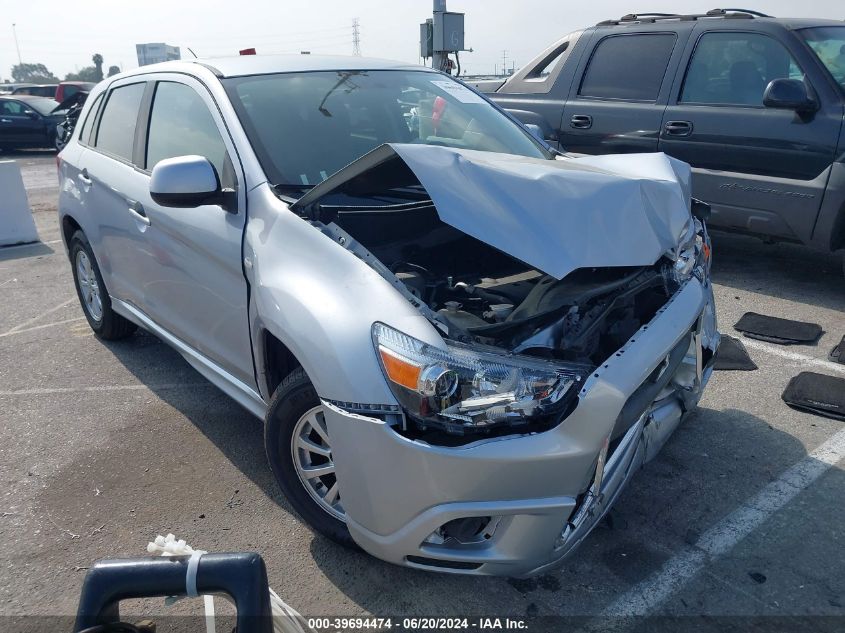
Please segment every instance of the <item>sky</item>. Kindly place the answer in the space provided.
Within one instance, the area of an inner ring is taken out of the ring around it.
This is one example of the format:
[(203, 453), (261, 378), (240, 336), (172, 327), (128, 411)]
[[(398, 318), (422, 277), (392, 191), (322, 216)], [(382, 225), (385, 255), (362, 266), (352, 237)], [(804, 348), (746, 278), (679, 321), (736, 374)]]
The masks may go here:
[[(59, 78), (90, 64), (93, 53), (103, 54), (105, 68), (115, 64), (125, 71), (137, 66), (135, 43), (162, 42), (182, 47), (183, 57), (190, 57), (189, 47), (201, 58), (235, 54), (240, 48), (255, 47), (258, 53), (297, 53), (303, 50), (324, 54), (352, 54), (352, 20), (358, 18), (360, 25), (360, 47), (363, 55), (413, 62), (419, 62), (419, 24), (432, 15), (432, 0), (328, 0), (291, 2), (287, 0), (133, 0), (38, 0), (33, 2), (1, 0), (3, 22), (0, 26), (0, 80), (10, 79), (11, 67), (18, 62), (12, 24), (17, 35), (21, 59), (26, 63), (42, 63)], [(641, 11), (687, 13), (704, 12), (717, 3), (686, 0), (600, 0), (589, 3), (559, 0), (447, 0), (447, 10), (465, 13), (465, 46), (474, 50), (460, 55), (464, 74), (491, 74), (503, 65), (520, 67), (566, 33), (632, 12)], [(844, 0), (744, 0), (738, 3), (774, 16), (845, 19)]]

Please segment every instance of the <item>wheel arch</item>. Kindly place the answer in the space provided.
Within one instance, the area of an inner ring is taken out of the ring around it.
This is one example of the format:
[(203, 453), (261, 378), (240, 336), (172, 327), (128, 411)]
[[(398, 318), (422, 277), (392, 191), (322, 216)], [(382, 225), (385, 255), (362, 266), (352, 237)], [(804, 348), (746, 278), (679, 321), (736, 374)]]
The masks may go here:
[(81, 225), (70, 215), (63, 215), (61, 222), (61, 228), (62, 236), (65, 246), (69, 253), (70, 240), (76, 231), (82, 231)]
[(258, 373), (263, 384), (261, 386), (270, 399), (278, 387), (285, 378), (296, 369), (302, 367), (302, 364), (290, 348), (266, 328), (262, 328), (259, 335), (260, 349), (256, 359), (259, 364)]

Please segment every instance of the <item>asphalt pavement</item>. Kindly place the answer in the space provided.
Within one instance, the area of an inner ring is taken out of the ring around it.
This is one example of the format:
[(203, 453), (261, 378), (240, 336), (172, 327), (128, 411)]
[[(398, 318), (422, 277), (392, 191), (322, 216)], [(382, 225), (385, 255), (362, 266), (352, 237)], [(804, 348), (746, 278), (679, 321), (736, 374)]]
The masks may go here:
[[(77, 302), (58, 227), (55, 155), (49, 152), (17, 153), (41, 241), (38, 245), (0, 248), (0, 562), (0, 615), (68, 615), (74, 613), (85, 571), (98, 558), (143, 555), (147, 541), (169, 531), (208, 551), (258, 550), (266, 560), (271, 586), (292, 606), (307, 616), (377, 615), (546, 616), (617, 616), (621, 615), (708, 616), (717, 623), (764, 617), (841, 625), (845, 620), (845, 507), (843, 503), (845, 423), (789, 409), (780, 398), (789, 379), (804, 370), (845, 377), (845, 366), (825, 361), (830, 348), (845, 334), (845, 283), (839, 258), (784, 244), (768, 245), (751, 238), (714, 233), (714, 278), (720, 330), (738, 336), (731, 326), (747, 311), (819, 323), (825, 332), (816, 345), (784, 346), (745, 340), (758, 371), (715, 373), (699, 407), (679, 428), (657, 459), (645, 466), (619, 500), (610, 516), (563, 567), (538, 578), (523, 580), (458, 576), (403, 569), (339, 547), (312, 533), (296, 517), (274, 483), (264, 455), (261, 423), (208, 383), (171, 349), (146, 332), (119, 343), (105, 343), (92, 336)], [(161, 601), (139, 603), (136, 609), (169, 613)]]

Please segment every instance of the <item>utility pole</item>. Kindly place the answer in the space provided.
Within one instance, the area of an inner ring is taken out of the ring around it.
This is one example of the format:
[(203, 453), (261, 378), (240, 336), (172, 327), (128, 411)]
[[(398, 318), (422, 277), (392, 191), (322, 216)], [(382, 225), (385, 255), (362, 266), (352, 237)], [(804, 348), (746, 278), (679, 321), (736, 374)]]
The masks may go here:
[(18, 40), (16, 32), (16, 25), (14, 22), (12, 25), (12, 29), (16, 48), (19, 65), (22, 65), (22, 60)]
[[(443, 70), (449, 55), (445, 52), (439, 49), (438, 51), (436, 46), (432, 58), (432, 68)], [(433, 8), (434, 20), (438, 19), (437, 13), (442, 14), (446, 12), (446, 0), (433, 0)]]
[(502, 68), (502, 76), (506, 76), (507, 74), (507, 51), (503, 49), (502, 54), (502, 61), (503, 59)]
[(360, 29), (359, 18), (355, 17), (352, 23), (353, 47), (353, 56), (361, 56), (360, 43)]
[[(433, 0), (433, 16), (420, 25), (420, 56), (424, 59), (432, 58), (432, 68), (446, 72), (451, 73), (455, 64), (460, 75), (459, 52), (468, 50), (464, 47), (464, 14), (446, 11), (446, 0)], [(454, 53), (455, 57), (454, 63), (449, 57), (450, 53)]]

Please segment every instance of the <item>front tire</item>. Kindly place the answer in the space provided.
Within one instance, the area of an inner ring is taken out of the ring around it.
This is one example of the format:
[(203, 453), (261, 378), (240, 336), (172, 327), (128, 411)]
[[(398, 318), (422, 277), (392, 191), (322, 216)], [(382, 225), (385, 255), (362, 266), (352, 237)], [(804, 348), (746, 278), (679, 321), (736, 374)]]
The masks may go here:
[(75, 287), (85, 316), (91, 328), (98, 337), (105, 340), (116, 340), (128, 337), (137, 329), (136, 325), (112, 310), (111, 302), (90, 244), (82, 231), (76, 231), (70, 240), (69, 249)]
[(302, 368), (298, 368), (285, 378), (276, 390), (270, 402), (265, 424), (265, 448), (273, 474), (283, 493), (296, 511), (313, 530), (342, 545), (357, 549), (345, 523), (345, 514), (342, 504), (322, 405), (313, 386)]

